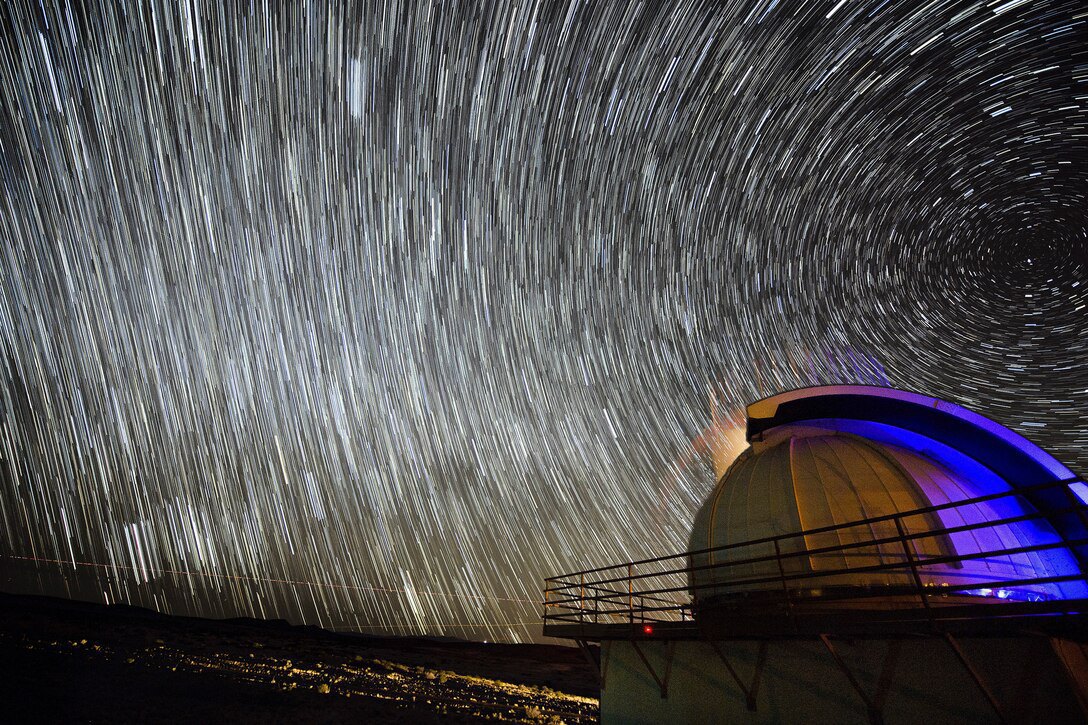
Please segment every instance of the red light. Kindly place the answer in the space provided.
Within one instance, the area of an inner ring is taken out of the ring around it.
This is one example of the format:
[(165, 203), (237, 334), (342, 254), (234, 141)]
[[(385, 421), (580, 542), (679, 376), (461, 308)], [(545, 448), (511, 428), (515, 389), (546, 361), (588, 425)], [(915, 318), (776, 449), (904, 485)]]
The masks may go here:
[(643, 626), (642, 630), (644, 634), (648, 635), (652, 635), (653, 633), (653, 628), (651, 625), (647, 624)]

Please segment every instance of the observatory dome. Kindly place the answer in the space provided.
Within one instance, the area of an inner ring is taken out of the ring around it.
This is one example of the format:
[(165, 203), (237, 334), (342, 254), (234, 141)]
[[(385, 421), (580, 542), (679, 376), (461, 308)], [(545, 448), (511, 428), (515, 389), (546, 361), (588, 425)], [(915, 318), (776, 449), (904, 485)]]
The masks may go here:
[[(1009, 584), (1017, 580), (1067, 576), (1081, 571), (1076, 555), (1046, 518), (1012, 521), (1036, 510), (1027, 496), (986, 496), (1012, 491), (1014, 486), (998, 472), (1010, 467), (1008, 460), (980, 461), (969, 443), (956, 447), (963, 438), (948, 434), (949, 429), (914, 419), (907, 422), (914, 430), (896, 425), (895, 415), (868, 414), (881, 406), (848, 406), (850, 417), (843, 415), (841, 388), (822, 388), (803, 395), (809, 414), (781, 415), (781, 405), (760, 421), (761, 402), (749, 407), (749, 446), (725, 473), (697, 512), (689, 543), (692, 570), (689, 581), (697, 610), (738, 596), (746, 598), (760, 591), (781, 591), (785, 577), (792, 588), (817, 594), (838, 587), (909, 591), (918, 585), (955, 587), (963, 595), (1035, 600), (1084, 595), (1065, 583)], [(989, 555), (1051, 542), (1056, 546), (1040, 551)], [(853, 397), (887, 397), (876, 389), (850, 388)], [(959, 506), (943, 506), (980, 497), (985, 500)], [(993, 456), (1001, 454), (1000, 445), (992, 446)]]

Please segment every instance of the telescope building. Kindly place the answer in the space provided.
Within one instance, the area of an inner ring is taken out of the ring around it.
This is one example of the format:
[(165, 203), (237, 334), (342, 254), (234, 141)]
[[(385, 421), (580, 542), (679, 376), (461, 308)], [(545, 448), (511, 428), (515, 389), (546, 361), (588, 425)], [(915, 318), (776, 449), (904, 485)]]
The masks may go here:
[(1083, 722), (1088, 720), (1088, 580), (1088, 486), (1064, 465), (1015, 432), (957, 405), (909, 392), (869, 386), (828, 386), (791, 391), (754, 403), (747, 408), (747, 447), (719, 480), (695, 516), (687, 552), (548, 578), (545, 590), (544, 635), (576, 640), (600, 673), (603, 723), (714, 722)]

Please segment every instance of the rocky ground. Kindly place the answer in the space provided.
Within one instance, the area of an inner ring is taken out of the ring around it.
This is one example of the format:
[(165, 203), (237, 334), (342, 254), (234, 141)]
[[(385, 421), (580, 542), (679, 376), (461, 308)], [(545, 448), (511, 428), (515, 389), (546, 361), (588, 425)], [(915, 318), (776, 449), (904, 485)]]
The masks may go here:
[(456, 723), (491, 721), (546, 723), (584, 723), (597, 721), (598, 706), (595, 673), (576, 649), (544, 645), (509, 645), (413, 638), (356, 636), (278, 622), (171, 617), (132, 607), (101, 605), (48, 598), (0, 594), (0, 693), (7, 722), (377, 722)]

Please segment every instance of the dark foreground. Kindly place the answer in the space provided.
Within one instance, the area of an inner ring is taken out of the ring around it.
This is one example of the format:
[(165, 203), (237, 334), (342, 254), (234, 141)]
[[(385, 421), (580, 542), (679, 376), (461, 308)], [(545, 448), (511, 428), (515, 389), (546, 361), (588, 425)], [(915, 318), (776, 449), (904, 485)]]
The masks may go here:
[(211, 620), (166, 616), (142, 609), (0, 593), (0, 697), (7, 722), (375, 722), (458, 723), (490, 720), (538, 723), (581, 723), (597, 721), (596, 681), (592, 670), (577, 650), (555, 646), (490, 644), (417, 638), (369, 637), (331, 633), (317, 628), (254, 620)]

